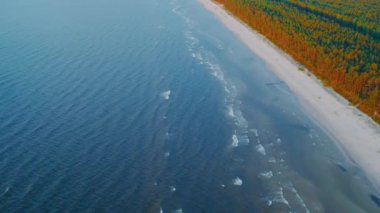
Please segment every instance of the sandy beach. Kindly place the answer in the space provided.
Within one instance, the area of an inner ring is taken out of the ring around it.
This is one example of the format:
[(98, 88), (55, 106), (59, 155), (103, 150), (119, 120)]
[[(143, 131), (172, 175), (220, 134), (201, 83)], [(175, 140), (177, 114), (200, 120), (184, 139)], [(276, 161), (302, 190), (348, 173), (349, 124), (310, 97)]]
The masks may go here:
[(353, 162), (362, 169), (377, 190), (380, 191), (380, 126), (363, 113), (352, 106), (342, 97), (324, 86), (312, 75), (307, 71), (303, 72), (299, 71), (299, 66), (293, 59), (267, 40), (267, 39), (230, 14), (220, 5), (210, 0), (200, 0), (198, 1), (232, 32), (256, 55), (261, 58), (274, 73), (287, 84), (291, 91), (296, 95), (306, 114), (330, 135), (336, 141), (338, 145)]

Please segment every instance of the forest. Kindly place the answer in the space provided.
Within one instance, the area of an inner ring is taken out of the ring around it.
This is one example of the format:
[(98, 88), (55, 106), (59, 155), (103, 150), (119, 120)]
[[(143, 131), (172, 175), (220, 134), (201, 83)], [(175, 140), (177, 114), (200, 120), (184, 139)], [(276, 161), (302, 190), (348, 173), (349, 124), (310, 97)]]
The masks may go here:
[[(304, 66), (320, 79), (326, 86), (330, 87), (347, 99), (354, 105), (374, 119), (380, 124), (380, 0), (374, 0), (246, 0), (214, 0), (224, 5), (227, 10), (262, 34)], [(299, 70), (305, 70), (301, 66)]]

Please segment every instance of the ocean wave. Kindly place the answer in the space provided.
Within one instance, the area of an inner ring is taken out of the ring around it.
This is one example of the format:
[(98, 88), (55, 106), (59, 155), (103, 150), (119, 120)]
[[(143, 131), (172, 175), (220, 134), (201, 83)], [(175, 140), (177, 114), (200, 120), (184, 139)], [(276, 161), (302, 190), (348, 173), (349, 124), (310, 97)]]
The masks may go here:
[[(185, 15), (183, 10), (180, 10), (183, 8), (180, 6), (174, 6), (176, 7), (172, 9), (172, 12), (180, 17), (184, 20), (187, 25), (190, 25), (192, 23), (191, 19), (187, 16)], [(177, 1), (172, 1), (172, 3), (171, 1), (172, 5), (176, 4), (176, 5), (178, 4)]]
[(271, 171), (266, 171), (262, 172), (258, 175), (261, 177), (268, 179), (273, 177), (273, 172)]
[(305, 210), (306, 213), (310, 213), (310, 211), (307, 206), (306, 204), (298, 192), (293, 185), (290, 185), (286, 187), (295, 194), (296, 200)]
[[(187, 31), (184, 33), (186, 40), (186, 42), (188, 46), (188, 49), (191, 53), (193, 50), (193, 49), (197, 47), (197, 46), (199, 43), (199, 39), (196, 38), (191, 31)], [(199, 47), (196, 49), (201, 49), (203, 48)], [(198, 54), (200, 54), (199, 52)]]
[(231, 118), (235, 118), (234, 110), (233, 109), (233, 105), (231, 104), (230, 103), (227, 107), (228, 114)]
[(160, 98), (161, 97), (166, 100), (169, 100), (170, 99), (171, 91), (172, 90), (168, 90), (163, 92), (160, 94)]
[(237, 98), (237, 90), (234, 84), (233, 84), (227, 80), (223, 71), (216, 61), (216, 57), (210, 52), (206, 51), (201, 44), (199, 39), (195, 36), (193, 32), (188, 29), (185, 34), (186, 41), (190, 55), (192, 58), (196, 59), (199, 64), (203, 64), (210, 72), (212, 76), (214, 76), (217, 81), (219, 81), (225, 93), (226, 115), (233, 121), (235, 134), (232, 135), (232, 147), (236, 147), (241, 144), (247, 145), (251, 142), (248, 136), (248, 123), (240, 109), (241, 102)]
[(266, 154), (266, 152), (264, 147), (260, 144), (258, 145), (256, 145), (256, 151), (263, 155), (264, 157)]
[(257, 138), (259, 136), (258, 131), (257, 129), (250, 129), (250, 132), (254, 133), (254, 134)]
[(228, 94), (232, 93), (231, 92), (227, 86), (224, 86), (224, 91)]
[(11, 189), (9, 188), (11, 187), (7, 186), (4, 191), (0, 194), (0, 197), (6, 195), (4, 194), (8, 194), (6, 193)]
[(232, 183), (234, 184), (232, 185), (241, 186), (243, 183), (242, 179), (240, 179), (237, 175), (235, 179), (233, 179)]
[(237, 137), (234, 133), (232, 136), (232, 145), (233, 147), (237, 147), (239, 144), (239, 142)]
[(269, 163), (276, 163), (277, 162), (275, 158), (274, 157), (270, 157), (268, 160)]
[(248, 136), (246, 132), (244, 132), (244, 129), (240, 134), (238, 138), (240, 144), (247, 145), (250, 143), (249, 137)]
[(279, 138), (277, 138), (276, 141), (277, 144), (281, 144), (282, 142), (283, 141)]
[(284, 204), (289, 207), (289, 203), (286, 199), (283, 192), (283, 188), (281, 186), (279, 190), (280, 191), (277, 191), (271, 194), (264, 199), (265, 200), (266, 200), (268, 206), (270, 206), (274, 203), (280, 203)]

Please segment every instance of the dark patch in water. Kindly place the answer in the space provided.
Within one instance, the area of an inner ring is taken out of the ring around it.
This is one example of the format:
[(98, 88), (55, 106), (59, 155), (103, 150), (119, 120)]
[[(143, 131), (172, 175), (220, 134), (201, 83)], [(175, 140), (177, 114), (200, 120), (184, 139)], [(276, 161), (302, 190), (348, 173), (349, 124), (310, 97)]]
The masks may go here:
[(268, 86), (277, 85), (285, 84), (284, 83), (283, 81), (277, 81), (279, 82), (274, 82), (264, 83)]
[(380, 207), (380, 198), (372, 194), (371, 193), (370, 197), (373, 202), (379, 207)]
[(347, 172), (347, 169), (340, 164), (336, 164), (338, 168), (344, 172)]
[(291, 126), (294, 128), (303, 132), (309, 133), (310, 132), (310, 128), (307, 126), (303, 124), (292, 124)]

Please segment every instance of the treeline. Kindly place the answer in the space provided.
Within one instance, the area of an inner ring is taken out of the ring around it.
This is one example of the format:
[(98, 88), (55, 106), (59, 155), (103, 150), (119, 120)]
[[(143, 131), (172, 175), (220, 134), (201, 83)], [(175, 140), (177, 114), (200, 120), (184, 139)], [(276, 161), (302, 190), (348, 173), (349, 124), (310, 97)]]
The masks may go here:
[(366, 28), (380, 32), (379, 19), (380, 21), (380, 2), (377, 0), (300, 0), (290, 0), (291, 2), (296, 3), (303, 4), (313, 8), (316, 10), (324, 11), (322, 12), (333, 15), (340, 19), (346, 20), (357, 24), (362, 25)]
[[(362, 33), (369, 34), (379, 40), (380, 36), (380, 26), (378, 26), (374, 23), (370, 22), (365, 22), (361, 20), (356, 17), (358, 14), (357, 15), (353, 17), (338, 13), (337, 12), (333, 10), (328, 8), (324, 8), (303, 2), (301, 1), (289, 0), (287, 1), (282, 1), (285, 3), (290, 4), (288, 5), (297, 7), (301, 10), (305, 10), (305, 12), (309, 12), (325, 17), (342, 25), (343, 26), (353, 28), (353, 30), (358, 31)], [(380, 14), (380, 7), (378, 11)], [(380, 19), (377, 20), (380, 21)], [(361, 8), (356, 8), (359, 9)]]
[[(338, 0), (331, 2), (324, 0), (317, 1), (303, 0), (298, 1), (290, 0), (215, 0), (224, 5), (228, 10), (262, 34), (293, 57), (320, 78), (326, 85), (330, 86), (375, 120), (380, 123), (380, 48), (379, 27), (373, 24), (379, 16), (371, 11), (363, 11), (366, 7), (362, 6), (363, 1), (347, 1), (351, 3), (345, 9), (343, 0)], [(345, 15), (352, 13), (355, 4), (362, 15), (368, 13), (367, 17), (362, 17), (355, 20)], [(370, 4), (380, 7), (380, 0), (365, 0)], [(343, 8), (339, 8), (336, 4)]]

